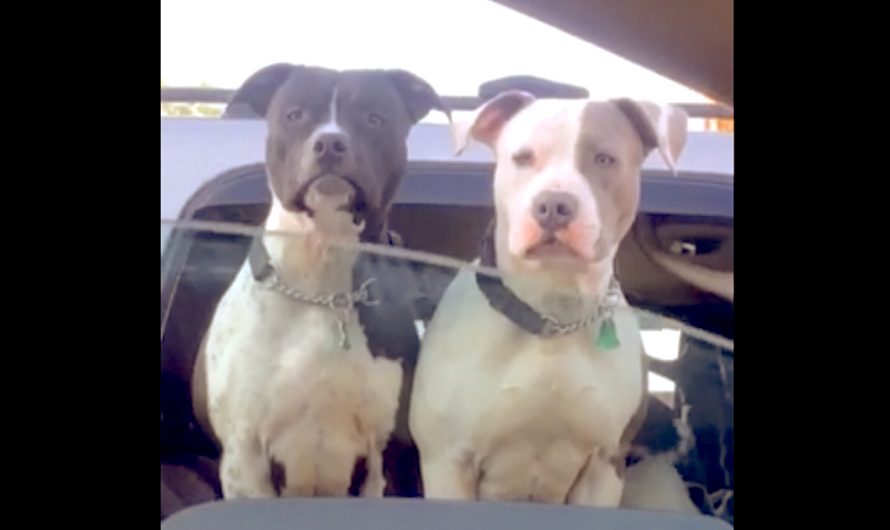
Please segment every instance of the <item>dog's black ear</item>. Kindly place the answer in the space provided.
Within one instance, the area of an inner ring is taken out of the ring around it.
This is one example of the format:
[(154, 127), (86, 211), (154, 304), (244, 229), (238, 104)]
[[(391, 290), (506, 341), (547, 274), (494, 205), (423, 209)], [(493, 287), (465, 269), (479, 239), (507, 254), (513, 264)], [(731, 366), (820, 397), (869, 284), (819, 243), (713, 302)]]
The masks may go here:
[(437, 93), (430, 84), (412, 73), (402, 70), (387, 70), (386, 73), (400, 95), (412, 120), (416, 124), (421, 120), (433, 109), (441, 111), (451, 120), (450, 111), (443, 103)]
[(290, 64), (278, 63), (263, 68), (249, 77), (230, 99), (225, 112), (225, 117), (245, 117), (250, 116), (265, 117), (272, 98), (278, 89), (293, 73), (296, 67)]

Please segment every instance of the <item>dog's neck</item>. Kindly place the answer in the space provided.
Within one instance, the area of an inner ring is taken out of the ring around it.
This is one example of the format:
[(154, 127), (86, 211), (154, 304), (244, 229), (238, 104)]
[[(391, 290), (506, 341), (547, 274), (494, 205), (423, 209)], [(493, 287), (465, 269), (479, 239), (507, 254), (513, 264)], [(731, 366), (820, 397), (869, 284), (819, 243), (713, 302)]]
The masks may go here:
[(604, 298), (608, 290), (614, 271), (614, 253), (596, 263), (592, 263), (581, 269), (546, 268), (542, 266), (535, 266), (513, 257), (508, 250), (508, 238), (506, 221), (497, 223), (494, 234), (494, 249), (498, 270), (504, 274), (503, 283), (527, 304), (540, 313), (551, 316), (564, 323), (581, 320), (594, 311)]
[(360, 234), (353, 225), (349, 214), (339, 213), (326, 214), (318, 211), (313, 218), (305, 213), (297, 213), (285, 210), (277, 200), (273, 200), (273, 204), (265, 224), (266, 230), (277, 232), (263, 236), (263, 242), (271, 264), (279, 278), (290, 286), (306, 295), (314, 296), (353, 291), (352, 270), (357, 257), (356, 251), (347, 249), (347, 245), (358, 243)]

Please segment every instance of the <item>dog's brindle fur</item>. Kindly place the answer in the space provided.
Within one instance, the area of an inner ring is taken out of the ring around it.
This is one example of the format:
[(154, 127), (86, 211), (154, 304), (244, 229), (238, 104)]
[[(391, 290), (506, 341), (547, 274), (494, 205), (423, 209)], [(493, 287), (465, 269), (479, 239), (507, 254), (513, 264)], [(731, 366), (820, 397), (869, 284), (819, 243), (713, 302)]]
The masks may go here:
[[(411, 127), (433, 108), (447, 112), (435, 92), (426, 82), (407, 72), (398, 70), (380, 71), (368, 70), (340, 72), (323, 68), (277, 64), (262, 69), (247, 80), (231, 100), (230, 107), (245, 106), (254, 113), (266, 117), (268, 129), (266, 156), (270, 189), (286, 211), (306, 212), (305, 193), (312, 181), (328, 169), (316, 166), (306, 155), (312, 151), (300, 148), (320, 126), (335, 120), (338, 127), (348, 135), (348, 156), (343, 159), (337, 171), (351, 182), (357, 191), (356, 215), (366, 223), (360, 239), (372, 242), (386, 242), (386, 221), (393, 198), (407, 164), (406, 139)], [(407, 407), (419, 343), (409, 310), (391, 301), (379, 306), (358, 308), (372, 355), (401, 360), (403, 371), (400, 405), (395, 430), (384, 452), (384, 470), (388, 495), (416, 496), (421, 494), (417, 452), (407, 428)], [(200, 348), (193, 376), (193, 404), (198, 421), (209, 434), (214, 434), (208, 418), (205, 361), (206, 336)], [(281, 463), (269, 461), (274, 490), (280, 491), (287, 480)], [(355, 464), (350, 492), (355, 494), (358, 482), (368, 470), (362, 469), (364, 458), (359, 458)], [(360, 259), (355, 268), (356, 277), (366, 276), (375, 263)]]

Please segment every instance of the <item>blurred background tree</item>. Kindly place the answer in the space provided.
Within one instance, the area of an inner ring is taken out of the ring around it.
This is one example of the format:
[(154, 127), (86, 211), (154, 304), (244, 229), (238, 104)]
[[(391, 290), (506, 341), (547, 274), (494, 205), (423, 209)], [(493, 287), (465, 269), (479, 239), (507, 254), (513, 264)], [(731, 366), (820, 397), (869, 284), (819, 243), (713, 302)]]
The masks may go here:
[[(217, 118), (221, 116), (224, 110), (225, 106), (221, 104), (189, 103), (180, 102), (161, 102), (161, 117), (184, 117), (207, 118)], [(212, 88), (208, 83), (200, 83), (199, 88)], [(166, 86), (162, 78), (160, 87), (164, 88)]]

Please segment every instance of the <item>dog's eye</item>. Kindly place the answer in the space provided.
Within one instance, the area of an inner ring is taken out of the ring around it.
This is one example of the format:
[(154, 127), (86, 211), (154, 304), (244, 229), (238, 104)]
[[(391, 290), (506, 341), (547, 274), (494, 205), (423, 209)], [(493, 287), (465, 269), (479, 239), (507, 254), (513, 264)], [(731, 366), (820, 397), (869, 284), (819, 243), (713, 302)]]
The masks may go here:
[(534, 153), (530, 149), (524, 148), (515, 153), (512, 158), (515, 164), (520, 167), (524, 167), (532, 165), (534, 162)]
[(378, 127), (384, 125), (385, 121), (383, 117), (376, 113), (370, 113), (367, 118), (368, 123), (373, 126)]
[(288, 111), (286, 115), (287, 121), (295, 122), (302, 121), (305, 116), (304, 110), (297, 108)]
[(606, 154), (601, 153), (597, 154), (594, 161), (597, 166), (605, 167), (613, 165), (615, 162), (615, 158), (611, 156)]

